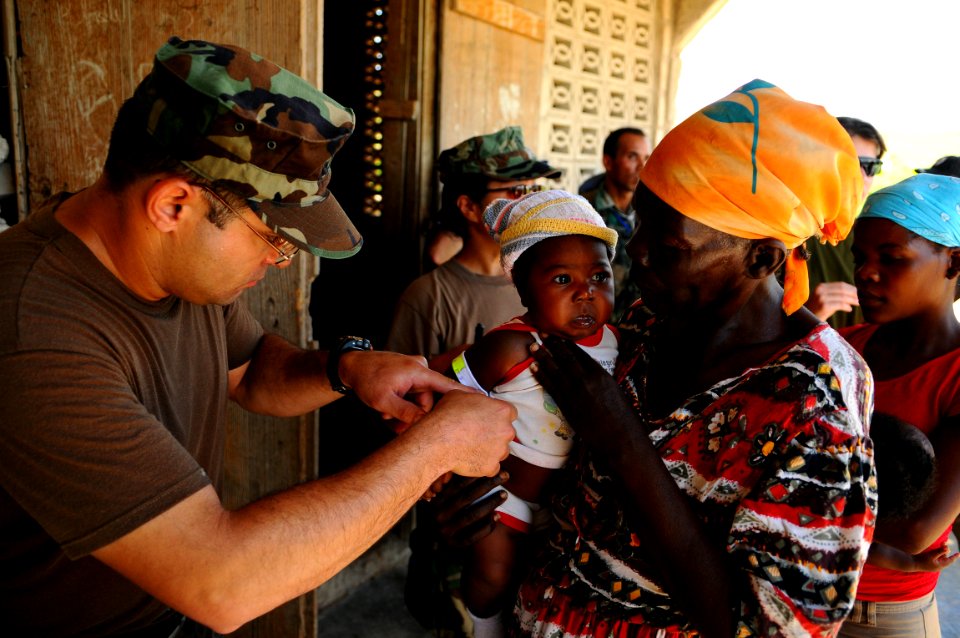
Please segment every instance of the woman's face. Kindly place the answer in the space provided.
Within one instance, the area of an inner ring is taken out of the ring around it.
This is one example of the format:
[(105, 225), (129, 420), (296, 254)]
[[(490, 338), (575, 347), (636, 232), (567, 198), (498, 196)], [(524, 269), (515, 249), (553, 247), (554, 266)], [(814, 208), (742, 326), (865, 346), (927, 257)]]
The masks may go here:
[(575, 340), (591, 336), (610, 319), (614, 300), (614, 290), (612, 272), (605, 244), (601, 240), (581, 235), (569, 235), (546, 239), (531, 247), (521, 258), (533, 259), (524, 273), (525, 282), (521, 295), (528, 310), (529, 320), (542, 332)]
[(638, 197), (635, 202), (638, 217), (637, 230), (627, 246), (628, 253), (633, 261), (631, 277), (639, 286), (644, 303), (659, 314), (722, 308), (737, 296), (737, 292), (746, 280), (746, 260), (749, 243), (730, 236), (684, 216), (648, 192), (642, 197)]
[(867, 218), (856, 222), (852, 251), (855, 265), (855, 282), (862, 311), (868, 322), (883, 323), (914, 316), (927, 310), (940, 312), (952, 304), (954, 281), (945, 276), (950, 263), (950, 250), (942, 248), (887, 219)]

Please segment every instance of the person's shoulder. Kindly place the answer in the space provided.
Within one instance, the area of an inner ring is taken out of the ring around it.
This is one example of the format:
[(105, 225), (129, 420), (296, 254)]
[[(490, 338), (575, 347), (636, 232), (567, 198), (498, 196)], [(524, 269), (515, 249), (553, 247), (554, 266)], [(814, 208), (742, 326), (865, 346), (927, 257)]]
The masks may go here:
[(821, 323), (804, 338), (782, 356), (777, 363), (790, 370), (793, 375), (808, 377), (809, 381), (805, 384), (798, 381), (797, 386), (804, 394), (804, 413), (812, 418), (821, 419), (828, 423), (843, 436), (860, 437), (866, 432), (872, 407), (874, 381), (871, 371), (862, 357), (839, 333), (827, 324)]
[(528, 347), (535, 342), (533, 334), (530, 330), (506, 329), (500, 328), (490, 332), (469, 348), (465, 355), (480, 383), (489, 390), (497, 385), (518, 365), (531, 358)]
[(879, 324), (861, 323), (847, 326), (843, 326), (837, 329), (837, 332), (846, 340), (851, 343), (855, 343), (857, 339), (868, 336), (874, 332)]
[(592, 202), (593, 199), (605, 180), (606, 173), (602, 171), (583, 181), (578, 188), (578, 194)]
[(49, 201), (26, 219), (0, 234), (0, 269), (4, 274), (0, 281), (0, 349), (7, 351), (18, 349), (41, 349), (47, 347), (52, 350), (86, 347), (79, 335), (101, 335), (104, 320), (116, 314), (109, 292), (117, 285), (79, 240), (55, 221)]
[[(842, 334), (828, 324), (821, 323), (811, 331), (799, 344), (804, 350), (814, 353), (828, 365), (841, 368), (852, 367), (859, 370), (867, 367), (860, 353)], [(850, 330), (848, 334), (856, 331)]]
[(400, 302), (412, 305), (435, 299), (439, 293), (442, 282), (447, 276), (443, 270), (446, 266), (445, 264), (419, 276), (409, 283), (403, 292), (400, 297)]

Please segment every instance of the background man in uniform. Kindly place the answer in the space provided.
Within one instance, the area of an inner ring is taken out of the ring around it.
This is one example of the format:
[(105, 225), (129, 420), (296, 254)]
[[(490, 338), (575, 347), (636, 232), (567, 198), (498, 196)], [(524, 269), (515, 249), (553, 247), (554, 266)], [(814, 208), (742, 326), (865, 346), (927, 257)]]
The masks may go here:
[(632, 205), (633, 197), (639, 181), (639, 174), (651, 153), (651, 144), (642, 129), (628, 127), (615, 130), (608, 135), (603, 144), (603, 164), (605, 172), (594, 176), (585, 181), (578, 190), (591, 204), (603, 218), (607, 226), (617, 231), (619, 238), (613, 262), (616, 302), (613, 318), (618, 319), (625, 308), (639, 297), (639, 291), (629, 278), (630, 259), (626, 252), (626, 246), (636, 226), (636, 215)]

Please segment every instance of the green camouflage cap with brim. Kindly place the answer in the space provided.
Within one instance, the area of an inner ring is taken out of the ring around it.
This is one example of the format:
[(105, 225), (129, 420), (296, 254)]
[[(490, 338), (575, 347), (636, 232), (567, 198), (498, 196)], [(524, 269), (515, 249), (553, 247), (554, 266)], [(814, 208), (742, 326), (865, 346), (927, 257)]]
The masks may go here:
[(470, 138), (453, 147), (442, 152), (438, 159), (438, 169), (441, 182), (445, 182), (452, 178), (469, 175), (482, 175), (493, 180), (508, 181), (531, 179), (543, 177), (555, 179), (561, 175), (562, 171), (537, 158), (531, 149), (525, 146), (522, 131), (519, 126), (510, 126), (493, 133)]
[(139, 85), (134, 96), (148, 112), (147, 130), (162, 147), (197, 174), (238, 195), (277, 233), (314, 255), (331, 258), (346, 258), (358, 252), (363, 239), (327, 187), (331, 176), (331, 160), (355, 128), (354, 112), (330, 98), (300, 77), (255, 54), (238, 47), (173, 37), (157, 52), (152, 71)]

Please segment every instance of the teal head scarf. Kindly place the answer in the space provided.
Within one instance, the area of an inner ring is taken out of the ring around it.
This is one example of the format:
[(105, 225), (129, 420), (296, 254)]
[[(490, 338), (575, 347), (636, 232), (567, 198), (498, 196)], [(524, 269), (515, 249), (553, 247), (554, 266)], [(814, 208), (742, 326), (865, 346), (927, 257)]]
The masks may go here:
[(912, 176), (898, 183), (875, 192), (868, 197), (858, 219), (874, 218), (887, 219), (934, 243), (949, 247), (960, 247), (960, 178), (942, 175), (925, 173)]

